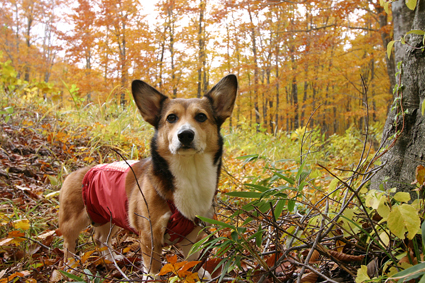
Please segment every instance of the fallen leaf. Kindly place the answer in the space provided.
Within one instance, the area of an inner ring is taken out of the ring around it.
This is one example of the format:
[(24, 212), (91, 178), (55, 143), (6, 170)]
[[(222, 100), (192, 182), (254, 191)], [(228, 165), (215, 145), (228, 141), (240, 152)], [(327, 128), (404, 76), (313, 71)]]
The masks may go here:
[(20, 220), (16, 220), (12, 222), (12, 226), (16, 229), (20, 229), (27, 230), (30, 228), (30, 223), (28, 219), (18, 219)]

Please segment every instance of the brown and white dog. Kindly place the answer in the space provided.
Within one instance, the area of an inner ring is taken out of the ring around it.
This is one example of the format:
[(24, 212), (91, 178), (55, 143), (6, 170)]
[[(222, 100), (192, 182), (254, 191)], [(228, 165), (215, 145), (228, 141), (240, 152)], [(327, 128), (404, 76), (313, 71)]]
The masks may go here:
[[(145, 274), (157, 274), (161, 267), (161, 251), (163, 246), (177, 242), (186, 257), (192, 245), (197, 241), (201, 228), (194, 223), (198, 215), (211, 218), (214, 214), (213, 199), (217, 188), (221, 165), (223, 141), (220, 132), (221, 124), (232, 114), (237, 92), (237, 80), (235, 75), (228, 75), (212, 88), (203, 98), (183, 99), (170, 99), (143, 81), (135, 80), (132, 84), (132, 93), (136, 104), (144, 119), (156, 129), (151, 142), (151, 157), (133, 163), (101, 165), (83, 168), (72, 173), (67, 177), (60, 192), (59, 226), (64, 238), (64, 256), (66, 261), (75, 253), (76, 241), (80, 232), (90, 224), (94, 224), (96, 244), (107, 245), (111, 237), (118, 230), (117, 225), (133, 231), (139, 235)], [(106, 195), (92, 191), (95, 185), (107, 191)], [(108, 178), (99, 174), (112, 173), (115, 177), (114, 181), (104, 181)], [(121, 196), (114, 195), (119, 189), (119, 183), (124, 184)], [(200, 277), (209, 278), (201, 268), (199, 272)], [(115, 215), (121, 214), (125, 219), (115, 220)], [(187, 260), (194, 260), (199, 256), (195, 253)], [(171, 231), (173, 225), (178, 227), (176, 231)]]

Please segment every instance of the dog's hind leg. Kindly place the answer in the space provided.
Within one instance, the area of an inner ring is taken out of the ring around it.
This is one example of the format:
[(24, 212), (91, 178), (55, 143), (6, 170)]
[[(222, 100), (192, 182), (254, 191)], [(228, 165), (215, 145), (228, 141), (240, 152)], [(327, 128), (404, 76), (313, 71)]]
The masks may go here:
[(70, 257), (71, 259), (75, 253), (76, 243), (80, 232), (90, 224), (90, 222), (85, 210), (80, 211), (72, 213), (71, 211), (67, 216), (68, 216), (66, 220), (60, 221), (60, 230), (63, 235), (64, 241), (63, 248), (64, 246), (64, 258), (65, 262), (69, 261)]
[(66, 262), (72, 257), (75, 252), (76, 242), (80, 232), (90, 224), (90, 221), (86, 211), (82, 197), (82, 180), (85, 173), (88, 169), (83, 169), (71, 173), (65, 180), (60, 193), (59, 199), (60, 203), (59, 214), (59, 227), (64, 239), (64, 262)]
[[(115, 225), (111, 225), (110, 223), (103, 224), (105, 225), (95, 227), (95, 232), (94, 239), (98, 247), (102, 247), (107, 246), (108, 250), (101, 251), (108, 261), (113, 261), (112, 257), (117, 260), (120, 260), (124, 258), (122, 255), (118, 255), (113, 251), (112, 250), (110, 245), (112, 237), (118, 232), (119, 228), (119, 227)], [(111, 258), (111, 254), (112, 252), (112, 256)]]
[[(189, 252), (192, 247), (194, 243), (201, 239), (201, 237), (203, 233), (198, 233), (201, 231), (201, 227), (198, 226), (194, 228), (194, 230), (188, 235), (187, 235), (185, 239), (180, 242), (179, 245), (181, 248), (184, 255), (188, 261), (193, 261), (198, 260), (199, 255), (199, 251), (194, 253), (189, 256)], [(211, 279), (211, 277), (210, 273), (203, 268), (201, 267), (198, 271), (198, 275), (200, 279), (207, 279), (207, 280)]]

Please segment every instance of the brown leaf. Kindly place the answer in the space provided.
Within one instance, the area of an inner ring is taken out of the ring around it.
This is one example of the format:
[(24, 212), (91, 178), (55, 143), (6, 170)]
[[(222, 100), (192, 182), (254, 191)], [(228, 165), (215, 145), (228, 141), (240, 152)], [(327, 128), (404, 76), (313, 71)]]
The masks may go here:
[(354, 261), (361, 261), (364, 259), (364, 255), (360, 255), (356, 256), (343, 253), (335, 252), (337, 251), (331, 251), (330, 249), (329, 254), (331, 255), (337, 259), (341, 261), (347, 262)]
[(305, 273), (302, 277), (300, 281), (300, 282), (305, 283), (315, 283), (317, 281), (318, 277), (318, 275), (316, 273), (312, 272), (308, 273)]
[(375, 258), (375, 259), (368, 263), (367, 268), (367, 273), (370, 278), (376, 277), (378, 275), (380, 266), (379, 266), (378, 262), (379, 262), (378, 258)]
[[(221, 274), (222, 266), (216, 270), (215, 269), (221, 261), (222, 259), (215, 258), (211, 258), (210, 260), (209, 258), (203, 266), (204, 269), (210, 273), (212, 277), (215, 277)], [(213, 273), (214, 269), (216, 271)]]
[(423, 185), (425, 180), (425, 170), (424, 166), (420, 165), (418, 165), (415, 172), (416, 180), (413, 182), (411, 183), (414, 184), (419, 183), (419, 185)]
[(312, 255), (309, 261), (309, 263), (313, 263), (317, 261), (319, 259), (320, 255), (320, 253), (316, 250), (314, 250)]

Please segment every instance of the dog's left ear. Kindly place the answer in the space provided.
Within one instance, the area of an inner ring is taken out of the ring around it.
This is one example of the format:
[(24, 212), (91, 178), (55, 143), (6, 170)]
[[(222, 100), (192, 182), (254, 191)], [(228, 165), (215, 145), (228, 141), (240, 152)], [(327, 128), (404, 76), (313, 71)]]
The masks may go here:
[(238, 85), (237, 78), (234, 74), (230, 74), (225, 77), (218, 83), (205, 95), (210, 101), (212, 105), (218, 120), (220, 126), (231, 114), (233, 110), (236, 98), (237, 91)]
[(142, 81), (138, 80), (134, 80), (132, 83), (132, 92), (135, 102), (143, 117), (145, 121), (157, 128), (161, 109), (163, 103), (168, 97), (162, 94), (154, 88), (148, 84)]

